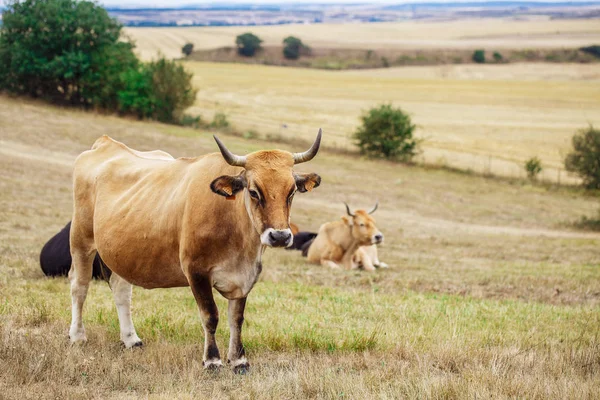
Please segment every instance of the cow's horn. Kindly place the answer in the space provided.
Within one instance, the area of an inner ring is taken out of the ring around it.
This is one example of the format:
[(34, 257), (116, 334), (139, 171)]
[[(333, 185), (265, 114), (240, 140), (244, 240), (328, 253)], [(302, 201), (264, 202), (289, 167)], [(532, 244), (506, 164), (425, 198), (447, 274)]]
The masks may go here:
[(347, 214), (350, 216), (354, 217), (354, 214), (352, 214), (348, 205), (344, 202), (345, 206), (346, 206)]
[(371, 211), (368, 212), (368, 214), (372, 214), (377, 210), (378, 206), (378, 201), (377, 201), (374, 207)]
[(213, 136), (219, 148), (222, 155), (229, 165), (236, 166), (244, 167), (246, 163), (246, 156), (240, 156), (236, 155), (229, 151), (223, 143), (214, 135)]
[(320, 128), (318, 134), (314, 142), (310, 148), (306, 151), (301, 153), (293, 153), (294, 163), (297, 164), (309, 161), (315, 157), (319, 149), (321, 140), (322, 132)]

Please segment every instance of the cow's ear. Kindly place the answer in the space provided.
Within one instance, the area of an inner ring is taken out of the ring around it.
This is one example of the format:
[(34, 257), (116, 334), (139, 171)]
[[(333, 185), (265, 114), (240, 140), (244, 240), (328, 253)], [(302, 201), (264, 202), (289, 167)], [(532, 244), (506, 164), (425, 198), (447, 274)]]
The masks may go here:
[(350, 217), (346, 216), (342, 216), (342, 219), (346, 225), (351, 226), (349, 227), (353, 226), (353, 219)]
[(303, 193), (311, 190), (319, 186), (321, 182), (321, 178), (318, 174), (314, 173), (309, 173), (305, 174), (294, 174), (295, 182), (296, 182), (297, 190)]
[(246, 185), (246, 181), (244, 176), (241, 173), (240, 175), (234, 176), (224, 175), (219, 177), (212, 181), (210, 185), (211, 190), (215, 193), (229, 198), (235, 196), (239, 192), (244, 189)]

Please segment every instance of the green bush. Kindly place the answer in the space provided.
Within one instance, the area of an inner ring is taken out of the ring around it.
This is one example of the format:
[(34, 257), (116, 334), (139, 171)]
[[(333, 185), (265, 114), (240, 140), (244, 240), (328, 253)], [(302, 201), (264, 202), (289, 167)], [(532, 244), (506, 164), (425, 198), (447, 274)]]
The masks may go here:
[(361, 117), (362, 124), (353, 135), (357, 145), (360, 149), (361, 153), (371, 157), (376, 157), (402, 161), (410, 161), (418, 152), (419, 141), (413, 136), (416, 126), (412, 124), (410, 116), (399, 108), (393, 108), (391, 104), (384, 104), (371, 109)]
[(525, 162), (524, 167), (527, 174), (528, 178), (532, 180), (536, 179), (539, 174), (543, 169), (541, 161), (538, 157), (533, 157), (531, 158)]
[(201, 116), (197, 115), (197, 116), (190, 115), (188, 114), (184, 114), (181, 119), (180, 121), (180, 125), (194, 128), (195, 129), (201, 128), (205, 125), (202, 120)]
[(600, 130), (596, 129), (590, 125), (588, 128), (580, 130), (573, 136), (572, 141), (573, 150), (565, 157), (565, 166), (566, 170), (578, 174), (583, 181), (584, 186), (589, 189), (600, 189)]
[(120, 110), (125, 113), (135, 114), (140, 118), (149, 118), (168, 123), (176, 123), (180, 121), (184, 110), (194, 103), (197, 91), (191, 84), (192, 74), (186, 72), (183, 66), (174, 61), (170, 61), (163, 58), (149, 63), (142, 64), (138, 69), (127, 71), (124, 75), (126, 86), (124, 90), (119, 93)]
[(283, 41), (284, 48), (283, 49), (283, 54), (286, 59), (298, 59), (302, 54), (308, 50), (308, 47), (304, 45), (300, 39), (293, 36), (287, 36)]
[(118, 42), (122, 27), (116, 20), (110, 17), (104, 9), (95, 3), (88, 1), (62, 0), (25, 0), (8, 4), (2, 15), (2, 25), (0, 29), (0, 88), (13, 93), (44, 98), (58, 103), (91, 106), (115, 106), (118, 90), (123, 86), (118, 73), (136, 67), (137, 60), (132, 51), (132, 45)]
[(135, 115), (141, 118), (153, 118), (164, 122), (179, 123), (183, 110), (194, 102), (196, 92), (191, 85), (191, 74), (186, 73), (180, 65), (163, 59), (149, 64), (140, 63), (133, 52), (133, 44), (119, 40), (123, 26), (108, 15), (102, 7), (91, 1), (61, 0), (25, 0), (9, 3), (2, 15), (3, 24), (0, 28), (0, 89), (17, 94), (39, 97), (55, 103), (110, 110)]
[(591, 55), (595, 57), (600, 58), (600, 45), (590, 45), (592, 46), (583, 47), (578, 50)]
[[(494, 52), (493, 55), (494, 61), (497, 63), (499, 63), (503, 61), (503, 56), (498, 52)], [(485, 58), (484, 56), (484, 60), (485, 62)]]
[(211, 128), (220, 129), (227, 128), (231, 125), (230, 124), (227, 118), (226, 114), (225, 114), (221, 112), (217, 112), (214, 116), (212, 121), (210, 125)]
[(182, 53), (186, 56), (188, 56), (192, 54), (194, 47), (195, 46), (191, 43), (186, 43), (182, 48)]
[(261, 47), (262, 40), (253, 34), (251, 33), (244, 33), (236, 37), (236, 45), (238, 49), (238, 54), (248, 57), (252, 57)]
[(480, 49), (479, 50), (475, 50), (472, 56), (472, 60), (476, 63), (485, 63), (485, 51)]

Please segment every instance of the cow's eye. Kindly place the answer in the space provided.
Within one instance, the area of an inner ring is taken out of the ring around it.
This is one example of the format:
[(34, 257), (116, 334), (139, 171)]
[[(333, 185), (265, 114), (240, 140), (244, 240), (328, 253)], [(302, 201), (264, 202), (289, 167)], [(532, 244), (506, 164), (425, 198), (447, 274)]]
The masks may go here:
[(251, 197), (257, 200), (259, 200), (259, 196), (257, 192), (253, 190), (249, 190), (249, 193)]
[(364, 223), (360, 223), (359, 225), (360, 227), (364, 227), (366, 225)]

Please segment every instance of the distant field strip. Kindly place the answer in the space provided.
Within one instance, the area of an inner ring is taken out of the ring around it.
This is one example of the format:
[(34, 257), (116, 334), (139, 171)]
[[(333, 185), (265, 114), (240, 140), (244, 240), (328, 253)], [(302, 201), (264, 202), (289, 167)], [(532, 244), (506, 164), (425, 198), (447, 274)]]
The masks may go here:
[(264, 40), (264, 45), (280, 45), (283, 39), (290, 35), (298, 36), (311, 47), (378, 49), (394, 48), (417, 49), (437, 49), (486, 48), (490, 50), (512, 48), (573, 48), (600, 42), (600, 23), (596, 20), (552, 20), (542, 18), (534, 20), (519, 21), (511, 19), (482, 19), (436, 22), (412, 21), (393, 23), (327, 24), (262, 26), (247, 27), (126, 28), (125, 32), (137, 43), (139, 54), (146, 59), (156, 57), (159, 52), (168, 57), (181, 57), (181, 46), (188, 42), (193, 43), (196, 49), (208, 49), (235, 45), (235, 36), (250, 30)]
[[(256, 130), (259, 134), (311, 140), (320, 126), (326, 133), (325, 146), (347, 148), (352, 145), (351, 136), (363, 111), (378, 104), (390, 102), (408, 111), (419, 128), (419, 136), (425, 139), (423, 161), (508, 176), (523, 176), (522, 162), (533, 156), (540, 156), (546, 168), (544, 178), (550, 180), (569, 180), (564, 172), (559, 172), (564, 156), (570, 147), (570, 138), (576, 130), (591, 123), (600, 124), (600, 79), (575, 80), (571, 77), (552, 81), (537, 81), (520, 77), (529, 70), (529, 65), (461, 67), (448, 78), (431, 75), (432, 68), (424, 69), (423, 78), (417, 78), (419, 69), (409, 69), (412, 75), (402, 76), (405, 69), (340, 72), (248, 65), (187, 62), (186, 67), (195, 73), (194, 83), (200, 90), (196, 105), (188, 111), (210, 118), (214, 112), (223, 111), (239, 130)], [(543, 80), (546, 67), (552, 74), (557, 72), (556, 66), (542, 64), (535, 67)], [(469, 75), (480, 74), (483, 79), (470, 79)], [(467, 74), (467, 79), (460, 79), (454, 75)], [(567, 72), (573, 66), (563, 65)]]

